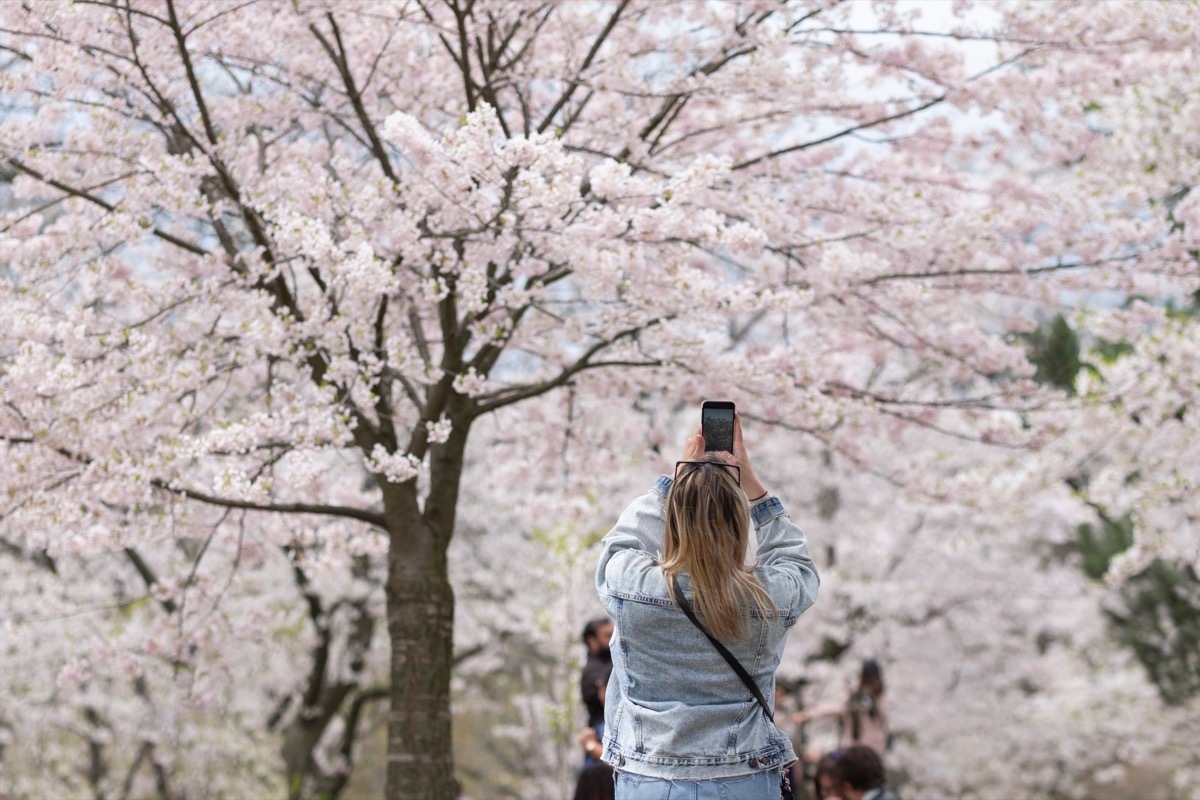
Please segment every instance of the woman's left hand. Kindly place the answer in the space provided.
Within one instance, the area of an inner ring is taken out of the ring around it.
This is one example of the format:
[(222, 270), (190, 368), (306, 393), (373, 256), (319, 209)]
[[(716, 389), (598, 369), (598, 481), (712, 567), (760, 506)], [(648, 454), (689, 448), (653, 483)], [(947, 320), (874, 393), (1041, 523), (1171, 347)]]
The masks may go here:
[(687, 440), (680, 461), (689, 461), (700, 460), (705, 452), (705, 441), (700, 427), (697, 427), (695, 433)]

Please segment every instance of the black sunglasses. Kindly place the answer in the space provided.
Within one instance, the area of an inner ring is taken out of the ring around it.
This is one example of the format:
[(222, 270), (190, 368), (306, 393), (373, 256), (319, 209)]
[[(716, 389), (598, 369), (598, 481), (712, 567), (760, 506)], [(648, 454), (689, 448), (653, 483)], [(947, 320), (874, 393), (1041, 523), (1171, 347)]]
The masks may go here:
[(675, 480), (679, 479), (679, 472), (681, 465), (713, 466), (734, 469), (737, 485), (740, 486), (740, 468), (738, 465), (720, 461), (698, 460), (683, 460), (675, 463)]

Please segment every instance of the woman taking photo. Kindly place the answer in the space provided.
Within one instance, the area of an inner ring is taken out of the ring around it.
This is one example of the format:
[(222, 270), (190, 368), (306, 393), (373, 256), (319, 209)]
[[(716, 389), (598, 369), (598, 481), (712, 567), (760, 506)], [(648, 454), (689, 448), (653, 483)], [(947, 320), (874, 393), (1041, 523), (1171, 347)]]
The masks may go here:
[[(788, 630), (815, 599), (819, 581), (802, 531), (789, 519), (779, 499), (769, 494), (754, 474), (742, 438), (740, 419), (735, 418), (733, 452), (705, 453), (702, 434), (690, 437), (672, 476), (662, 476), (651, 492), (632, 502), (605, 539), (597, 574), (598, 593), (616, 624), (611, 646), (613, 668), (607, 692), (603, 759), (616, 770), (616, 800), (777, 800), (784, 768), (796, 759), (790, 739), (773, 724), (774, 672), (781, 659)], [(758, 536), (756, 563), (746, 566), (752, 524)]]

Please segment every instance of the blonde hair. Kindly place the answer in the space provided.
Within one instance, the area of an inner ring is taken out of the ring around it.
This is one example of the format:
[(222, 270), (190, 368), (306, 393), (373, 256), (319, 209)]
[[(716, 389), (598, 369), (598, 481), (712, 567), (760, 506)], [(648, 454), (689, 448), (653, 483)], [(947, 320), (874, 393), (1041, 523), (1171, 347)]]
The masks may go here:
[(744, 560), (749, 541), (750, 527), (749, 503), (738, 484), (733, 470), (718, 465), (723, 463), (719, 456), (706, 454), (702, 459), (715, 465), (690, 465), (680, 470), (667, 496), (665, 514), (664, 558), (662, 564), (671, 598), (675, 600), (673, 578), (683, 571), (691, 578), (697, 613), (716, 638), (741, 639), (754, 609), (764, 614), (774, 614), (774, 603)]

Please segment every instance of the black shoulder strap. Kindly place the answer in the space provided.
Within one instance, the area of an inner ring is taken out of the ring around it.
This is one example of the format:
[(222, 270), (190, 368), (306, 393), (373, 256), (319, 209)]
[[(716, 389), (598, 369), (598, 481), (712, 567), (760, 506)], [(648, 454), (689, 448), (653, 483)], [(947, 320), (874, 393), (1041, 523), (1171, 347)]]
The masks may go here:
[(728, 663), (754, 696), (768, 718), (774, 723), (774, 715), (758, 687), (748, 673), (732, 653), (719, 641), (709, 633), (696, 617), (689, 603), (680, 588), (677, 580), (673, 575), (672, 579), (675, 598), (682, 609), (689, 619), (707, 638)]

